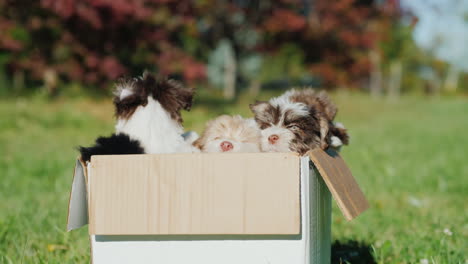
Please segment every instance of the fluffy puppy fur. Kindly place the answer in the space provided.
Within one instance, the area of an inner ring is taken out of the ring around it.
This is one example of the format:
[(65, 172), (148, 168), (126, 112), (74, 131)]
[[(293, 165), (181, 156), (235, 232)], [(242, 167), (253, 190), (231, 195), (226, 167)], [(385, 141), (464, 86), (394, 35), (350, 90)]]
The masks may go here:
[(260, 131), (257, 125), (253, 119), (245, 119), (238, 115), (234, 116), (223, 115), (208, 122), (204, 131), (200, 137), (192, 144), (203, 152), (260, 152), (259, 140), (260, 138)]
[(337, 112), (337, 108), (331, 101), (325, 92), (315, 93), (313, 89), (297, 90), (293, 89), (278, 97), (272, 99), (267, 102), (257, 102), (250, 107), (261, 130), (261, 150), (267, 152), (284, 152), (293, 151), (303, 155), (310, 150), (319, 147), (325, 150), (328, 146), (337, 147), (343, 144), (348, 144), (348, 136), (345, 129), (334, 124), (333, 120)]
[(80, 147), (79, 149), (81, 153), (81, 159), (84, 161), (89, 161), (92, 155), (101, 155), (124, 154), (144, 154), (144, 150), (141, 146), (139, 141), (131, 139), (128, 135), (124, 134), (113, 134), (109, 137), (100, 137), (96, 139), (94, 146), (90, 147)]
[(337, 147), (349, 143), (349, 137), (345, 128), (341, 123), (334, 123), (333, 121), (338, 111), (337, 107), (331, 100), (325, 91), (317, 92), (310, 88), (299, 90), (293, 89), (285, 93), (283, 96), (287, 98), (293, 102), (304, 103), (310, 108), (315, 108), (319, 115), (321, 134), (321, 147), (324, 149), (330, 145), (333, 147)]
[(92, 155), (107, 154), (126, 154), (159, 153), (190, 152), (199, 151), (188, 142), (184, 140), (182, 123), (181, 110), (190, 110), (194, 91), (184, 87), (177, 81), (164, 78), (159, 79), (150, 74), (146, 73), (140, 78), (121, 80), (116, 86), (114, 102), (117, 123), (115, 127), (116, 133), (109, 137), (98, 138), (95, 145), (88, 148), (80, 147), (83, 161), (87, 161)]

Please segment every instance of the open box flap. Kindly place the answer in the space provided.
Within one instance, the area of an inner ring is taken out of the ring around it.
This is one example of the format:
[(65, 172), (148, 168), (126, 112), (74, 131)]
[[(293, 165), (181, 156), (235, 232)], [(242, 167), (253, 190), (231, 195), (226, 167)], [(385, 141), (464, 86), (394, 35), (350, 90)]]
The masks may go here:
[(88, 224), (88, 205), (87, 200), (86, 175), (86, 167), (84, 163), (79, 159), (77, 159), (76, 162), (73, 179), (68, 208), (67, 227), (67, 232), (81, 227)]
[(309, 157), (321, 175), (343, 214), (347, 220), (351, 220), (357, 217), (369, 207), (369, 204), (347, 165), (337, 152), (332, 150), (324, 151), (320, 149), (315, 149), (309, 152)]

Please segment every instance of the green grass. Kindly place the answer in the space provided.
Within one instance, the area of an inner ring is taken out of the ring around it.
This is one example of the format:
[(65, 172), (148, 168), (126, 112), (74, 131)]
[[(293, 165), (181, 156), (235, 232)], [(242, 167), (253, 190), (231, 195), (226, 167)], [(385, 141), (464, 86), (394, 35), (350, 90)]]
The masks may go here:
[[(468, 152), (468, 100), (464, 98), (404, 98), (398, 102), (389, 102), (382, 100), (372, 100), (360, 94), (334, 94), (334, 99), (340, 107), (338, 119), (346, 124), (352, 136), (351, 145), (343, 150), (343, 154), (371, 204), (371, 209), (352, 222), (346, 222), (335, 205), (333, 215), (333, 239), (342, 242), (350, 240), (359, 241), (372, 247), (372, 255), (378, 263), (420, 263), (420, 259), (427, 259), (431, 263), (467, 263), (468, 235), (468, 164), (466, 160)], [(87, 263), (89, 259), (87, 228), (67, 233), (65, 229), (68, 198), (77, 146), (90, 144), (97, 135), (104, 135), (113, 132), (112, 107), (108, 101), (95, 101), (84, 99), (47, 101), (35, 97), (27, 99), (0, 99), (0, 263)], [(252, 100), (246, 96), (240, 98), (239, 103), (224, 103), (202, 96), (191, 113), (185, 114), (186, 128), (201, 131), (203, 124), (207, 119), (223, 113), (238, 113), (249, 116), (248, 103)], [(444, 234), (446, 227), (453, 235)]]

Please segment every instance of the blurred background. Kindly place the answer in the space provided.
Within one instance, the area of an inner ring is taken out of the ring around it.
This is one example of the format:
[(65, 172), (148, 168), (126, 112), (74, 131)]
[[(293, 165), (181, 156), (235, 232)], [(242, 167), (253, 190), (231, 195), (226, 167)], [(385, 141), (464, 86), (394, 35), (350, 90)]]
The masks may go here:
[(186, 129), (201, 132), (206, 121), (221, 114), (240, 114), (251, 117), (248, 104), (258, 99), (266, 100), (296, 85), (328, 90), (339, 108), (337, 120), (343, 122), (351, 134), (351, 144), (343, 149), (343, 154), (373, 207), (353, 222), (346, 222), (336, 207), (333, 214), (333, 263), (467, 263), (468, 233), (468, 166), (466, 160), (468, 120), (468, 0), (286, 0), (270, 1), (248, 0), (133, 0), (0, 0), (0, 201), (0, 263), (88, 263), (89, 249), (86, 229), (65, 233), (68, 196), (77, 145), (90, 145), (97, 136), (112, 134), (114, 122), (111, 95), (114, 81), (122, 76), (139, 76), (144, 70), (172, 76), (197, 89), (193, 111), (184, 114)]
[(468, 2), (460, 0), (441, 1), (355, 0), (326, 1), (312, 0), (256, 1), (252, 0), (220, 1), (201, 0), (197, 1), (145, 0), (134, 1), (74, 0), (8, 1), (2, 0), (0, 4), (0, 79), (2, 95), (19, 95), (42, 91), (51, 96), (67, 93), (75, 85), (81, 89), (102, 91), (110, 88), (114, 80), (123, 75), (140, 75), (143, 70), (172, 75), (192, 85), (198, 85), (206, 89), (220, 89), (225, 98), (229, 99), (246, 90), (255, 95), (265, 89), (281, 89), (293, 85), (309, 85), (330, 89), (342, 89), (366, 91), (376, 95), (385, 94), (396, 96), (402, 93), (437, 94), (442, 93), (467, 92), (466, 85), (468, 81), (468, 58), (464, 43), (468, 42)]

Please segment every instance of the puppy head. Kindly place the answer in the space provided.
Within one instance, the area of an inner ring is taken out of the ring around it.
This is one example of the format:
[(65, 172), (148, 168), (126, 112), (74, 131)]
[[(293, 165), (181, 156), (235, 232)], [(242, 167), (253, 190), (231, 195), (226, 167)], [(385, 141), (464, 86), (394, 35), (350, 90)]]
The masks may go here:
[(314, 109), (316, 113), (317, 119), (319, 123), (320, 129), (320, 136), (321, 140), (320, 147), (325, 150), (330, 144), (330, 140), (329, 130), (333, 120), (337, 113), (337, 108), (328, 95), (325, 91), (321, 91), (316, 94), (316, 91), (310, 88), (299, 90), (295, 90), (293, 89), (285, 93), (292, 102), (298, 102), (306, 104), (310, 109)]
[(259, 134), (260, 132), (254, 120), (250, 119), (244, 119), (239, 116), (231, 116), (223, 115), (208, 122), (204, 132), (203, 131), (202, 135), (192, 144), (204, 152), (260, 152), (259, 143)]
[(262, 151), (269, 152), (286, 152), (293, 151), (303, 155), (309, 150), (317, 147), (321, 147), (321, 119), (320, 115), (314, 108), (310, 108), (306, 105), (302, 103), (293, 102), (284, 97), (280, 97), (272, 99), (268, 102), (260, 102), (250, 105), (250, 108), (255, 115), (255, 119), (261, 130), (261, 134), (260, 143)]
[(180, 111), (185, 110), (189, 111), (191, 108), (193, 100), (194, 90), (189, 88), (184, 87), (181, 83), (171, 79), (164, 79), (159, 81), (157, 85), (152, 94), (154, 99), (160, 103), (164, 109), (170, 113), (171, 117), (180, 123), (183, 121), (181, 115)]
[(179, 123), (182, 123), (181, 110), (190, 110), (193, 98), (194, 90), (185, 87), (175, 80), (164, 78), (159, 79), (149, 73), (145, 73), (141, 78), (128, 79), (124, 79), (118, 82), (116, 86), (117, 88), (115, 93), (114, 102), (117, 117), (121, 119), (129, 119), (138, 107), (145, 107), (148, 103), (148, 98), (151, 98), (160, 103), (163, 108), (170, 114), (171, 118)]
[(337, 113), (337, 108), (335, 104), (331, 100), (327, 93), (325, 91), (321, 91), (317, 93), (314, 89), (310, 88), (305, 88), (307, 89), (297, 90), (293, 89), (288, 91), (283, 95), (293, 102), (298, 102), (303, 103), (310, 107), (310, 108), (314, 108), (324, 116), (328, 121), (332, 121), (335, 117)]

